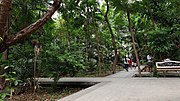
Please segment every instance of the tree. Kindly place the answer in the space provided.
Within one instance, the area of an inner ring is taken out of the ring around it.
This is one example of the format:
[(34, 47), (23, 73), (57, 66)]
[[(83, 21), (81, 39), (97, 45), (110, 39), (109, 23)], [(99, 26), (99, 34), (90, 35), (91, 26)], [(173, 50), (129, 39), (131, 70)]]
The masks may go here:
[(7, 23), (8, 19), (11, 6), (12, 1), (10, 0), (2, 0), (1, 5), (0, 3), (1, 7), (0, 12), (3, 12), (0, 15), (0, 41), (1, 39), (0, 44), (0, 52), (2, 52), (6, 50), (9, 46), (11, 46), (24, 39), (31, 34), (32, 34), (33, 31), (35, 31), (46, 23), (51, 17), (54, 13), (60, 6), (61, 0), (54, 0), (54, 2), (47, 12), (43, 17), (32, 24), (30, 25), (18, 32), (17, 33), (16, 35), (9, 35), (11, 36), (6, 35), (7, 31), (8, 31), (7, 27)]
[[(137, 38), (139, 45), (141, 49), (141, 53), (145, 55), (148, 53), (152, 53), (155, 57), (154, 57), (156, 61), (158, 60), (162, 60), (167, 57), (171, 58), (172, 59), (179, 60), (179, 56), (178, 54), (179, 50), (178, 46), (180, 45), (176, 42), (178, 42), (179, 38), (178, 39), (179, 33), (179, 28), (178, 30), (179, 25), (180, 17), (179, 19), (178, 7), (179, 1), (175, 0), (170, 0), (172, 1), (166, 0), (162, 1), (152, 0), (144, 0), (140, 1), (137, 1), (132, 4), (133, 12), (141, 16), (137, 16), (134, 21), (132, 20), (135, 24), (137, 26), (134, 26), (138, 37)], [(142, 9), (146, 9), (147, 10), (142, 10)]]
[[(0, 3), (0, 53), (3, 52), (9, 47), (21, 41), (27, 37), (32, 34), (33, 31), (35, 31), (44, 25), (51, 17), (54, 13), (60, 6), (61, 0), (54, 0), (53, 4), (52, 5), (48, 10), (46, 14), (41, 18), (35, 22), (31, 24), (25, 28), (24, 28), (18, 32), (17, 31), (16, 35), (9, 35), (7, 34), (9, 30), (8, 24), (11, 8), (12, 0), (1, 0)], [(5, 78), (4, 77), (0, 77), (0, 81), (4, 81), (0, 84), (0, 86), (4, 87), (1, 84), (4, 84), (5, 80)], [(4, 69), (0, 71), (0, 75), (5, 73)]]
[(118, 60), (116, 59), (118, 59), (117, 48), (114, 34), (110, 23), (108, 17), (108, 13), (110, 8), (109, 5), (109, 1), (107, 0), (105, 0), (107, 9), (105, 14), (104, 17), (109, 29), (111, 35), (112, 43), (114, 50), (114, 54), (115, 56), (114, 57), (112, 69), (113, 69), (113, 73), (115, 73), (116, 65)]
[(130, 16), (130, 12), (128, 6), (128, 4), (126, 9), (127, 11), (127, 15), (129, 26), (129, 31), (131, 34), (133, 46), (134, 51), (136, 58), (137, 62), (136, 60), (137, 63), (139, 75), (141, 78), (141, 71), (139, 59), (138, 53), (136, 48), (135, 37), (132, 27), (131, 22)]

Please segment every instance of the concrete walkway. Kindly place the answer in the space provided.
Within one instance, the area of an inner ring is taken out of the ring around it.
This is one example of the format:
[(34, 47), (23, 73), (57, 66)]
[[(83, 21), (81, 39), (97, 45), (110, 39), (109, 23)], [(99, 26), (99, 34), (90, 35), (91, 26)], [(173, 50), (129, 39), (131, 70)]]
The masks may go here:
[[(104, 82), (109, 82), (115, 80), (117, 79), (115, 78), (132, 78), (136, 73), (137, 75), (137, 70), (133, 69), (131, 70), (128, 71), (130, 72), (122, 71), (121, 71), (115, 74), (109, 76), (103, 77), (68, 77), (60, 78), (58, 81), (58, 83), (71, 83), (75, 82), (79, 83), (84, 82), (95, 82), (99, 83)], [(51, 84), (55, 81), (51, 78), (52, 79), (48, 78), (37, 78), (38, 82), (41, 84)]]
[(67, 81), (67, 82), (75, 80), (76, 81), (99, 82), (101, 82), (100, 83), (85, 89), (66, 97), (59, 100), (57, 101), (180, 101), (180, 78), (139, 78), (131, 77), (138, 71), (134, 70), (130, 70), (129, 72), (123, 71), (120, 72), (110, 76), (103, 78), (63, 78), (59, 81)]
[[(57, 81), (60, 83), (63, 83), (68, 82), (66, 83), (71, 82), (99, 82), (97, 83), (105, 82), (109, 82), (115, 80), (117, 79), (115, 78), (132, 78), (136, 73), (137, 75), (137, 70), (133, 69), (131, 70), (128, 71), (130, 72), (124, 71), (116, 72), (118, 73), (114, 74), (109, 76), (103, 77), (67, 77), (61, 78)], [(50, 84), (54, 82), (53, 79), (47, 78), (37, 78), (38, 82), (41, 84)]]

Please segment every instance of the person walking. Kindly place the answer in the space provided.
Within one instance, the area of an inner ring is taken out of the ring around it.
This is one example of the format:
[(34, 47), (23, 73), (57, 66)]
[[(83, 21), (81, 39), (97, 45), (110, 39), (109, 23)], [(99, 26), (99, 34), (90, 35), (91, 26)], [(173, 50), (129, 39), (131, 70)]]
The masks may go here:
[(147, 63), (149, 70), (149, 72), (153, 72), (152, 71), (153, 64), (152, 57), (151, 55), (147, 55), (147, 59), (148, 63)]
[(130, 58), (129, 57), (128, 62), (129, 66), (131, 69), (132, 71), (132, 59)]
[(135, 57), (134, 59), (133, 57), (133, 60), (132, 58), (133, 66), (136, 70), (137, 63), (135, 62), (137, 62)]
[(128, 68), (129, 66), (127, 58), (125, 57), (123, 60), (124, 64), (123, 68), (128, 72)]

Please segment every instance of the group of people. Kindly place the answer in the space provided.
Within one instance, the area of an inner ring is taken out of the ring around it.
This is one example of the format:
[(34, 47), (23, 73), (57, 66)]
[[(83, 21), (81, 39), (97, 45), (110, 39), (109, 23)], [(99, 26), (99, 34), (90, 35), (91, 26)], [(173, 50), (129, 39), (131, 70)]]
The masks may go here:
[[(131, 70), (133, 67), (136, 69), (136, 63), (135, 59), (133, 60), (132, 58), (126, 57), (123, 59), (124, 65), (123, 67), (127, 72), (130, 66)], [(146, 59), (147, 57), (147, 64), (149, 71), (150, 72), (154, 71), (152, 70), (153, 64), (153, 59), (151, 55), (147, 55)]]
[(132, 58), (126, 57), (123, 59), (124, 65), (123, 67), (127, 72), (130, 66), (131, 70), (133, 66), (134, 67), (136, 68), (136, 63), (135, 59), (133, 60)]
[[(131, 70), (134, 66), (135, 70), (137, 65), (136, 64), (136, 60), (129, 57), (124, 57), (123, 60), (123, 65), (124, 63), (123, 67), (127, 72), (130, 66)], [(147, 61), (147, 65), (148, 69), (149, 72), (153, 72), (153, 67), (154, 63), (153, 62), (153, 58), (151, 54), (148, 54), (146, 57)], [(166, 62), (167, 61), (171, 61), (169, 60), (171, 59), (167, 58), (163, 60)]]

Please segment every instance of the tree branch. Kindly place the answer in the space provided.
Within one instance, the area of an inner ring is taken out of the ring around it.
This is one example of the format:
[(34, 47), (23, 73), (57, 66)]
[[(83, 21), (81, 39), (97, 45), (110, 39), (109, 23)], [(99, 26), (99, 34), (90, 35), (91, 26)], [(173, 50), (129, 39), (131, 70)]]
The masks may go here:
[(105, 0), (107, 8), (106, 12), (104, 16), (107, 17), (108, 17), (109, 7), (108, 0)]
[(60, 6), (60, 5), (62, 1), (63, 0), (54, 0), (54, 2), (52, 6), (53, 7), (50, 7), (46, 14), (40, 19), (33, 23), (27, 27), (18, 32), (15, 36), (7, 36), (0, 45), (0, 52), (1, 52), (5, 51), (8, 47), (13, 45), (17, 43), (18, 42), (19, 42), (24, 39), (28, 36), (32, 34), (32, 32), (36, 31), (36, 30), (44, 25), (51, 17)]

